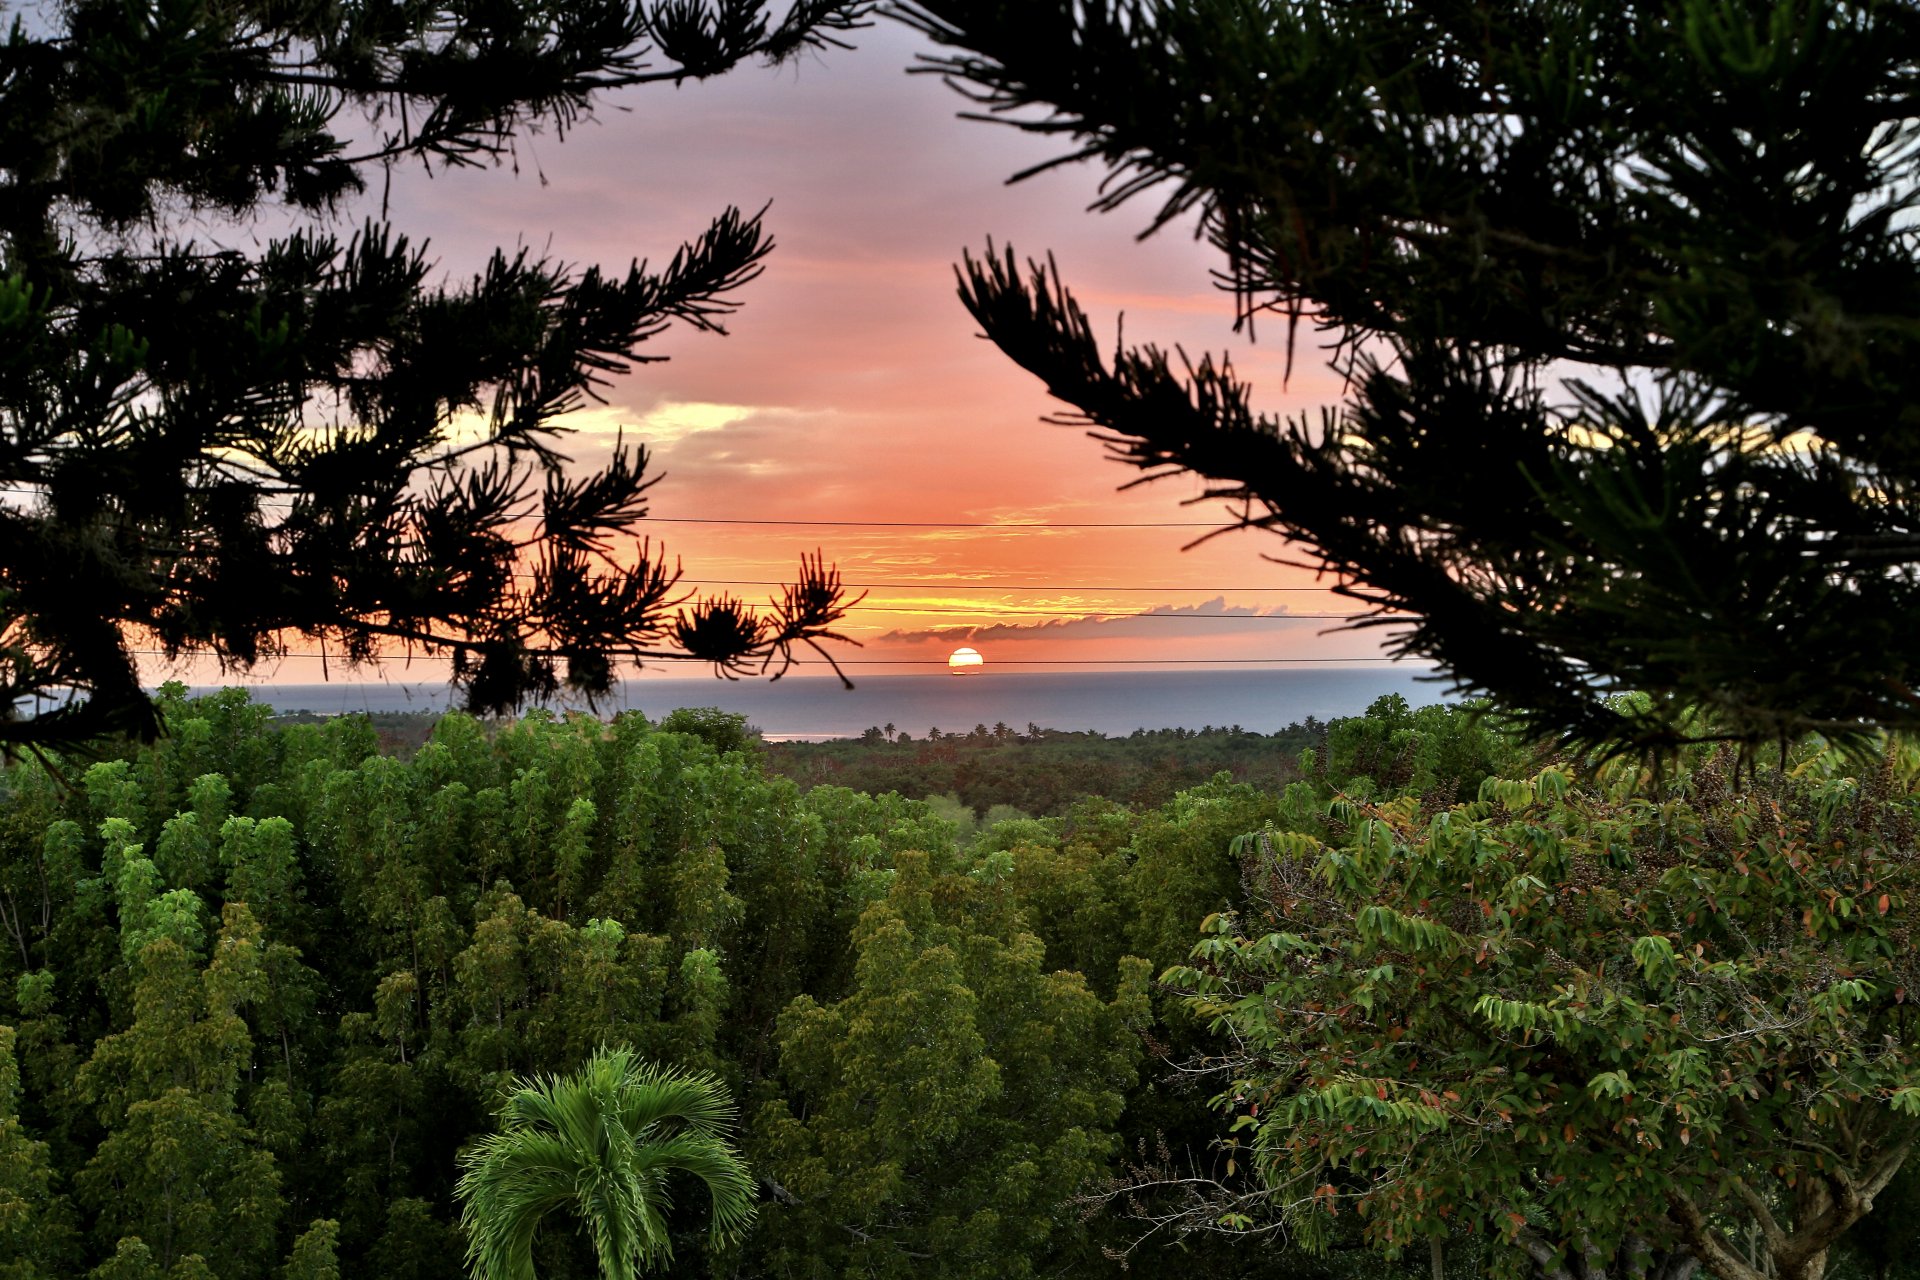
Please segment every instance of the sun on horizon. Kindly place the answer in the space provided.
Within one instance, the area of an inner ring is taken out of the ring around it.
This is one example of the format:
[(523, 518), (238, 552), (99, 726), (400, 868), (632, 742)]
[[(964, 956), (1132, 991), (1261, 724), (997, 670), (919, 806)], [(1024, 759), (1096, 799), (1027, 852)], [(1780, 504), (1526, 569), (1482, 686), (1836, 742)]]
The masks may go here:
[(977, 675), (984, 669), (985, 659), (975, 648), (963, 646), (955, 650), (947, 660), (950, 673), (956, 675)]

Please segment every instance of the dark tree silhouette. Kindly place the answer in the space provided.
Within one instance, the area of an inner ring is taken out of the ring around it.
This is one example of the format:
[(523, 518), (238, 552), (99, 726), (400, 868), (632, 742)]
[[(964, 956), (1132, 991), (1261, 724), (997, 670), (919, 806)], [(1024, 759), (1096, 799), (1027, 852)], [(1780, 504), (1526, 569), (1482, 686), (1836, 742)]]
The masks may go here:
[(1257, 412), (1229, 361), (1139, 346), (1108, 348), (1051, 265), (991, 249), (961, 266), (961, 295), (990, 338), (1071, 408), (1059, 421), (1086, 428), (1147, 477), (1195, 472), (1251, 526), (1286, 536), (1291, 560), (1331, 575), (1351, 598), (1417, 615), (1396, 650), (1436, 658), (1459, 685), (1572, 742), (1657, 752), (1702, 736), (1755, 744), (1812, 730), (1860, 744), (1878, 727), (1920, 729), (1920, 488), (1920, 275), (1911, 208), (1920, 189), (1920, 11), (1907, 4), (1748, 0), (1256, 4), (1241, 0), (915, 0), (905, 14), (946, 48), (930, 62), (991, 116), (1054, 137), (1109, 171), (1096, 208), (1158, 200), (1157, 226), (1192, 214), (1220, 253), (1241, 324), (1278, 316), (1290, 346), (1302, 321), (1322, 334), (1351, 394), (1342, 408), (1286, 420)]
[[(819, 647), (846, 606), (837, 573), (814, 558), (770, 609), (679, 593), (677, 565), (636, 533), (647, 512), (647, 451), (624, 442), (599, 472), (565, 471), (564, 417), (638, 362), (647, 341), (676, 324), (717, 331), (772, 246), (759, 217), (729, 208), (664, 262), (612, 273), (501, 251), (469, 282), (436, 284), (419, 246), (378, 220), (342, 237), (327, 228), (345, 201), (399, 162), (469, 166), (502, 160), (526, 130), (567, 131), (611, 88), (710, 77), (750, 57), (775, 62), (830, 44), (861, 23), (868, 5), (850, 0), (800, 0), (776, 19), (761, 0), (653, 0), (647, 3), (126, 3), (81, 0), (16, 22), (0, 46), (0, 708), (0, 745), (33, 747), (159, 727), (136, 676), (135, 649), (211, 654), (241, 668), (284, 651), (295, 636), (351, 663), (395, 651), (447, 654), (473, 709), (492, 712), (565, 686), (589, 696), (608, 690), (618, 662), (693, 657), (732, 674), (787, 668), (796, 645)], [(271, 212), (299, 227), (255, 252), (222, 248), (188, 232)], [(36, 695), (55, 695), (42, 715), (23, 710)]]

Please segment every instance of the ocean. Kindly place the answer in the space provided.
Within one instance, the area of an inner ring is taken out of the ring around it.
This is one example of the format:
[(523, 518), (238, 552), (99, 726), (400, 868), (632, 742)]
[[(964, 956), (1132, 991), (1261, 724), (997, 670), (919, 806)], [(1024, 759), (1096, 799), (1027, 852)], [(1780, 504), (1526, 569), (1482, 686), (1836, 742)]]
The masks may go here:
[[(1023, 733), (1029, 726), (1123, 736), (1135, 730), (1237, 725), (1249, 731), (1272, 732), (1312, 716), (1322, 720), (1361, 713), (1377, 697), (1398, 692), (1415, 706), (1448, 700), (1443, 684), (1423, 678), (1424, 667), (1381, 666), (1234, 670), (1049, 673), (863, 677), (850, 692), (831, 679), (789, 677), (778, 682), (704, 679), (644, 679), (624, 682), (600, 710), (638, 709), (656, 720), (674, 708), (711, 706), (742, 714), (770, 740), (810, 740), (859, 736), (868, 727), (888, 724), (921, 738), (933, 727), (947, 734), (1003, 722)], [(321, 713), (442, 710), (456, 704), (444, 682), (339, 682), (324, 684), (262, 684), (248, 686), (256, 698), (281, 710)]]

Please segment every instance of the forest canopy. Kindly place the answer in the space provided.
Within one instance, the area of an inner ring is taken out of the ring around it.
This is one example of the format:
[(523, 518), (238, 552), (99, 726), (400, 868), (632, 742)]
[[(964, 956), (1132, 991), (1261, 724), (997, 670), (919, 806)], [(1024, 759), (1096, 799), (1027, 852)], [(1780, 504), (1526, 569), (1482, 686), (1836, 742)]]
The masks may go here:
[[(454, 713), (404, 758), (382, 752), (364, 717), (280, 726), (237, 690), (189, 702), (176, 687), (162, 698), (169, 734), (74, 769), (66, 789), (34, 758), (7, 769), (0, 838), (0, 1205), (0, 1267), (17, 1276), (277, 1278), (296, 1263), (406, 1279), (463, 1275), (457, 1178), (507, 1092), (619, 1044), (647, 1064), (716, 1079), (734, 1102), (759, 1221), (741, 1240), (713, 1243), (697, 1214), (669, 1217), (676, 1266), (711, 1275), (943, 1277), (1191, 1273), (1196, 1264), (1274, 1280), (1429, 1275), (1427, 1256), (1372, 1258), (1437, 1241), (1451, 1275), (1542, 1267), (1572, 1247), (1675, 1250), (1691, 1239), (1667, 1200), (1568, 1172), (1631, 1160), (1691, 1197), (1711, 1231), (1731, 1238), (1758, 1219), (1740, 1185), (1787, 1222), (1794, 1177), (1882, 1180), (1874, 1204), (1903, 1204), (1915, 1077), (1903, 1047), (1910, 894), (1898, 865), (1920, 799), (1910, 750), (1865, 779), (1815, 749), (1735, 789), (1731, 757), (1698, 752), (1654, 802), (1631, 767), (1581, 782), (1508, 741), (1486, 779), (1463, 788), (1449, 722), (1388, 698), (1295, 753), (1280, 785), (1214, 778), (1137, 809), (1099, 798), (969, 831), (922, 801), (779, 778), (712, 713), (602, 721), (536, 715), (494, 728)], [(1904, 1221), (1855, 1202), (1834, 1258), (1901, 1257)], [(589, 1241), (558, 1218), (536, 1237), (539, 1275), (589, 1273)], [(1339, 1017), (1278, 1024), (1255, 991), (1279, 982)], [(1808, 1154), (1846, 1128), (1872, 1168), (1822, 1166)], [(1660, 1013), (1667, 998), (1726, 1045), (1708, 1052)], [(1400, 1149), (1427, 1158), (1413, 1182), (1381, 1171)], [(1344, 1148), (1362, 1111), (1370, 1157)]]

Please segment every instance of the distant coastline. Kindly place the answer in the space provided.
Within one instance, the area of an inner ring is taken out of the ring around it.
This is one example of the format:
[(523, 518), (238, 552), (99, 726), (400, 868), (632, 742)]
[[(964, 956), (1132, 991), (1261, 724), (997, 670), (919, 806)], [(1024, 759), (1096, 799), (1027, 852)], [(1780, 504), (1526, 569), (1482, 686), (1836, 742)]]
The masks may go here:
[[(1427, 667), (1387, 666), (1231, 670), (1044, 673), (995, 672), (961, 679), (946, 675), (863, 677), (850, 692), (830, 678), (792, 677), (778, 682), (667, 678), (624, 681), (599, 709), (604, 715), (633, 708), (655, 719), (678, 707), (712, 706), (745, 715), (769, 740), (815, 740), (855, 737), (871, 726), (893, 724), (918, 736), (932, 728), (965, 733), (976, 724), (1044, 727), (1124, 736), (1136, 729), (1237, 727), (1268, 734), (1305, 720), (1358, 714), (1381, 695), (1398, 693), (1417, 705), (1453, 700)], [(309, 711), (324, 715), (364, 712), (430, 712), (451, 709), (458, 701), (444, 681), (339, 681), (323, 684), (259, 684), (246, 686), (256, 699), (282, 712)]]

